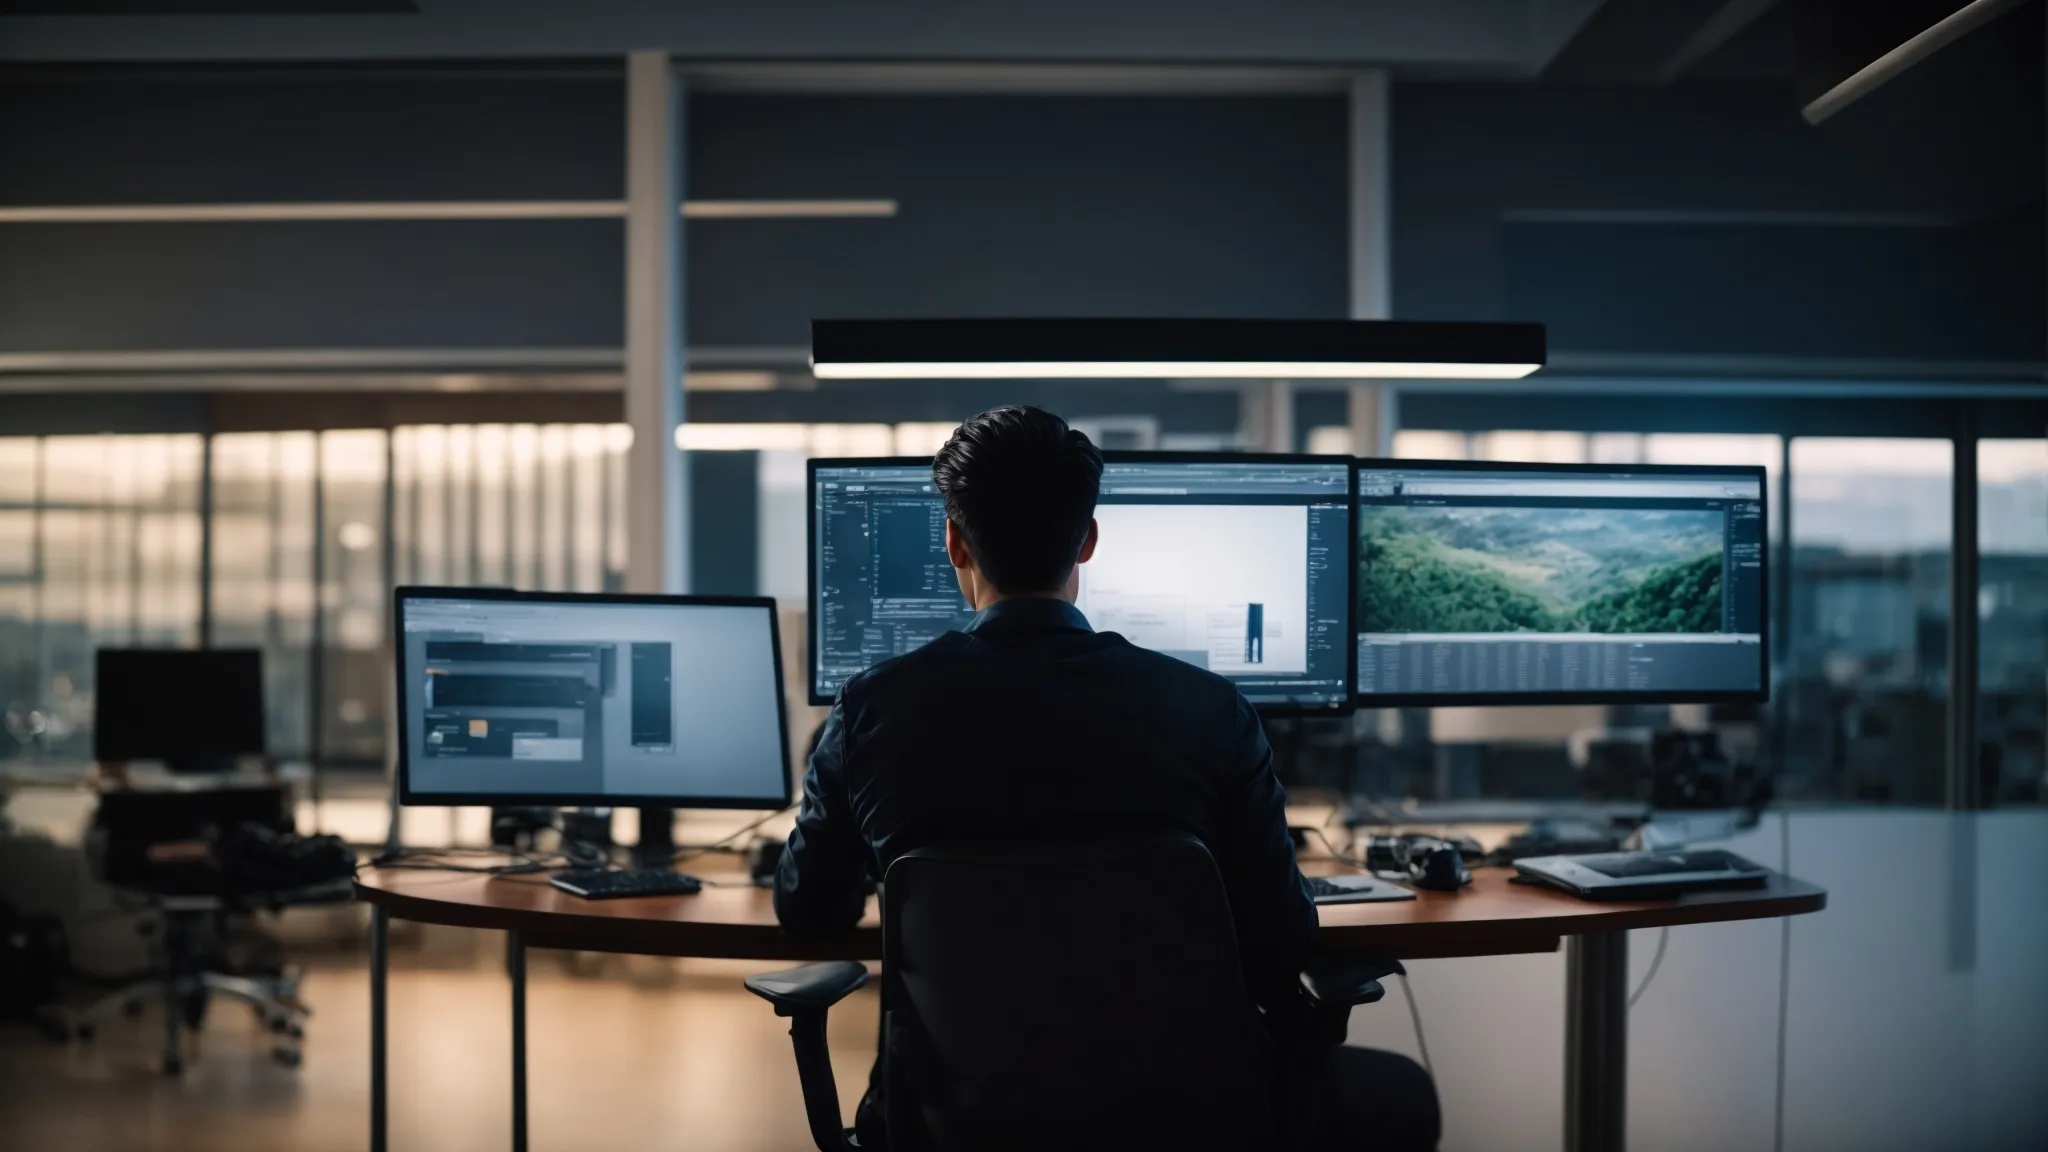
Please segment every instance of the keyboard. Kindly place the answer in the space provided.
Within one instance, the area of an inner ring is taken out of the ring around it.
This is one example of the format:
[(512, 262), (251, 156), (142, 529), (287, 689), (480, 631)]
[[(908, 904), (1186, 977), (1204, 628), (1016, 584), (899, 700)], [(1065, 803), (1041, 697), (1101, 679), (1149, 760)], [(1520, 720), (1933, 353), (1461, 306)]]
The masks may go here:
[(704, 887), (697, 877), (662, 869), (582, 869), (558, 873), (549, 879), (552, 886), (588, 900), (697, 894)]
[(1415, 894), (1406, 888), (1365, 875), (1359, 874), (1334, 877), (1313, 876), (1306, 879), (1315, 903), (1328, 904), (1396, 901), (1415, 899)]

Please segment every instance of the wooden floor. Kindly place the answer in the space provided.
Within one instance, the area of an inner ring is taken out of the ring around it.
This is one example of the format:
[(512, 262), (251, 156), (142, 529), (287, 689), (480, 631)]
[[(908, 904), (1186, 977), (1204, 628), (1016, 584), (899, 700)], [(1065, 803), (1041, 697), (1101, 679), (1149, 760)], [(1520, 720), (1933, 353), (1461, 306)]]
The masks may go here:
[[(536, 952), (529, 963), (530, 1143), (535, 1150), (800, 1150), (810, 1147), (784, 1022), (739, 986), (742, 976), (774, 965)], [(92, 1045), (58, 1046), (27, 1025), (0, 1024), (0, 1150), (20, 1151), (366, 1150), (369, 1048), (367, 958), (359, 949), (330, 949), (312, 962), (304, 993), (313, 1011), (300, 1070), (278, 1067), (248, 1011), (217, 1003), (199, 1040), (199, 1055), (180, 1080), (159, 1073), (160, 1016), (109, 1023)], [(509, 995), (501, 934), (395, 925), (390, 992), (391, 1147), (396, 1151), (481, 1152), (509, 1146)], [(831, 1037), (843, 1104), (849, 1113), (864, 1084), (877, 1028), (875, 995), (867, 990), (835, 1010)]]

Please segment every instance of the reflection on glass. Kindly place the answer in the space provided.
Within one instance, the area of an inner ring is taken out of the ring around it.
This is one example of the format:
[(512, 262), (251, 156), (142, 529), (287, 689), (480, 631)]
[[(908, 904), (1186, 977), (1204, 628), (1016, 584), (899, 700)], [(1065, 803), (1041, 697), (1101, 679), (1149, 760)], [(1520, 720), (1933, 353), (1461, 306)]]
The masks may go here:
[(273, 756), (301, 761), (310, 754), (309, 704), (312, 621), (311, 551), (313, 535), (314, 434), (306, 432), (220, 434), (213, 438), (212, 568), (210, 574), (213, 643), (222, 646), (249, 646), (263, 649), (268, 742)]
[(2048, 595), (2048, 441), (2036, 440), (1988, 440), (1979, 442), (1979, 736), (1982, 749), (1983, 795), (1992, 804), (2048, 803), (2048, 765), (2044, 763), (2044, 711), (2048, 712)]
[(0, 596), (0, 757), (79, 761), (90, 758), (94, 651), (102, 645), (188, 646), (199, 642), (200, 609), (198, 496), (203, 440), (195, 435), (0, 437)]
[(1796, 795), (1925, 804), (1940, 802), (1943, 794), (1952, 444), (1946, 439), (1796, 438), (1791, 444), (1791, 633), (1779, 653), (1784, 676), (1775, 695), (1788, 791)]
[(322, 637), (320, 744), (322, 762), (382, 765), (387, 707), (384, 636), (387, 613), (383, 564), (385, 461), (385, 433), (374, 429), (320, 432), (319, 439), (322, 532), (320, 589)]

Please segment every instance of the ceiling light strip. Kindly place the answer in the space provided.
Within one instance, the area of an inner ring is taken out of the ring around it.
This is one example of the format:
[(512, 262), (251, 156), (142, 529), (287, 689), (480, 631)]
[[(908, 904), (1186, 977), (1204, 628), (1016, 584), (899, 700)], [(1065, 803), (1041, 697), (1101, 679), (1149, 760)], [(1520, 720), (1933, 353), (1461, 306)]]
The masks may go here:
[(1263, 361), (955, 361), (951, 362), (836, 363), (813, 364), (813, 374), (820, 379), (1101, 379), (1124, 378), (1165, 379), (1518, 379), (1530, 375), (1542, 366), (1534, 363)]
[[(430, 201), (84, 205), (0, 206), (0, 223), (134, 223), (485, 220), (618, 219), (626, 214), (622, 200), (561, 200), (553, 201)], [(900, 207), (893, 199), (729, 199), (686, 201), (679, 210), (686, 219), (762, 219), (887, 218), (897, 215)]]

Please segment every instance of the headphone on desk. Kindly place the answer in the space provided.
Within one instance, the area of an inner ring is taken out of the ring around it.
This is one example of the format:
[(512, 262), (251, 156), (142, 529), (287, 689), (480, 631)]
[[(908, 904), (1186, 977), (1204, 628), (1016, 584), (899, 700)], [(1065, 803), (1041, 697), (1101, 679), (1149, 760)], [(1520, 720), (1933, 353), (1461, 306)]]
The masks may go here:
[(1433, 891), (1455, 891), (1470, 882), (1470, 873), (1464, 862), (1464, 851), (1459, 843), (1421, 832), (1371, 836), (1367, 841), (1363, 859), (1368, 870), (1376, 874), (1389, 874), (1403, 879), (1417, 888)]

